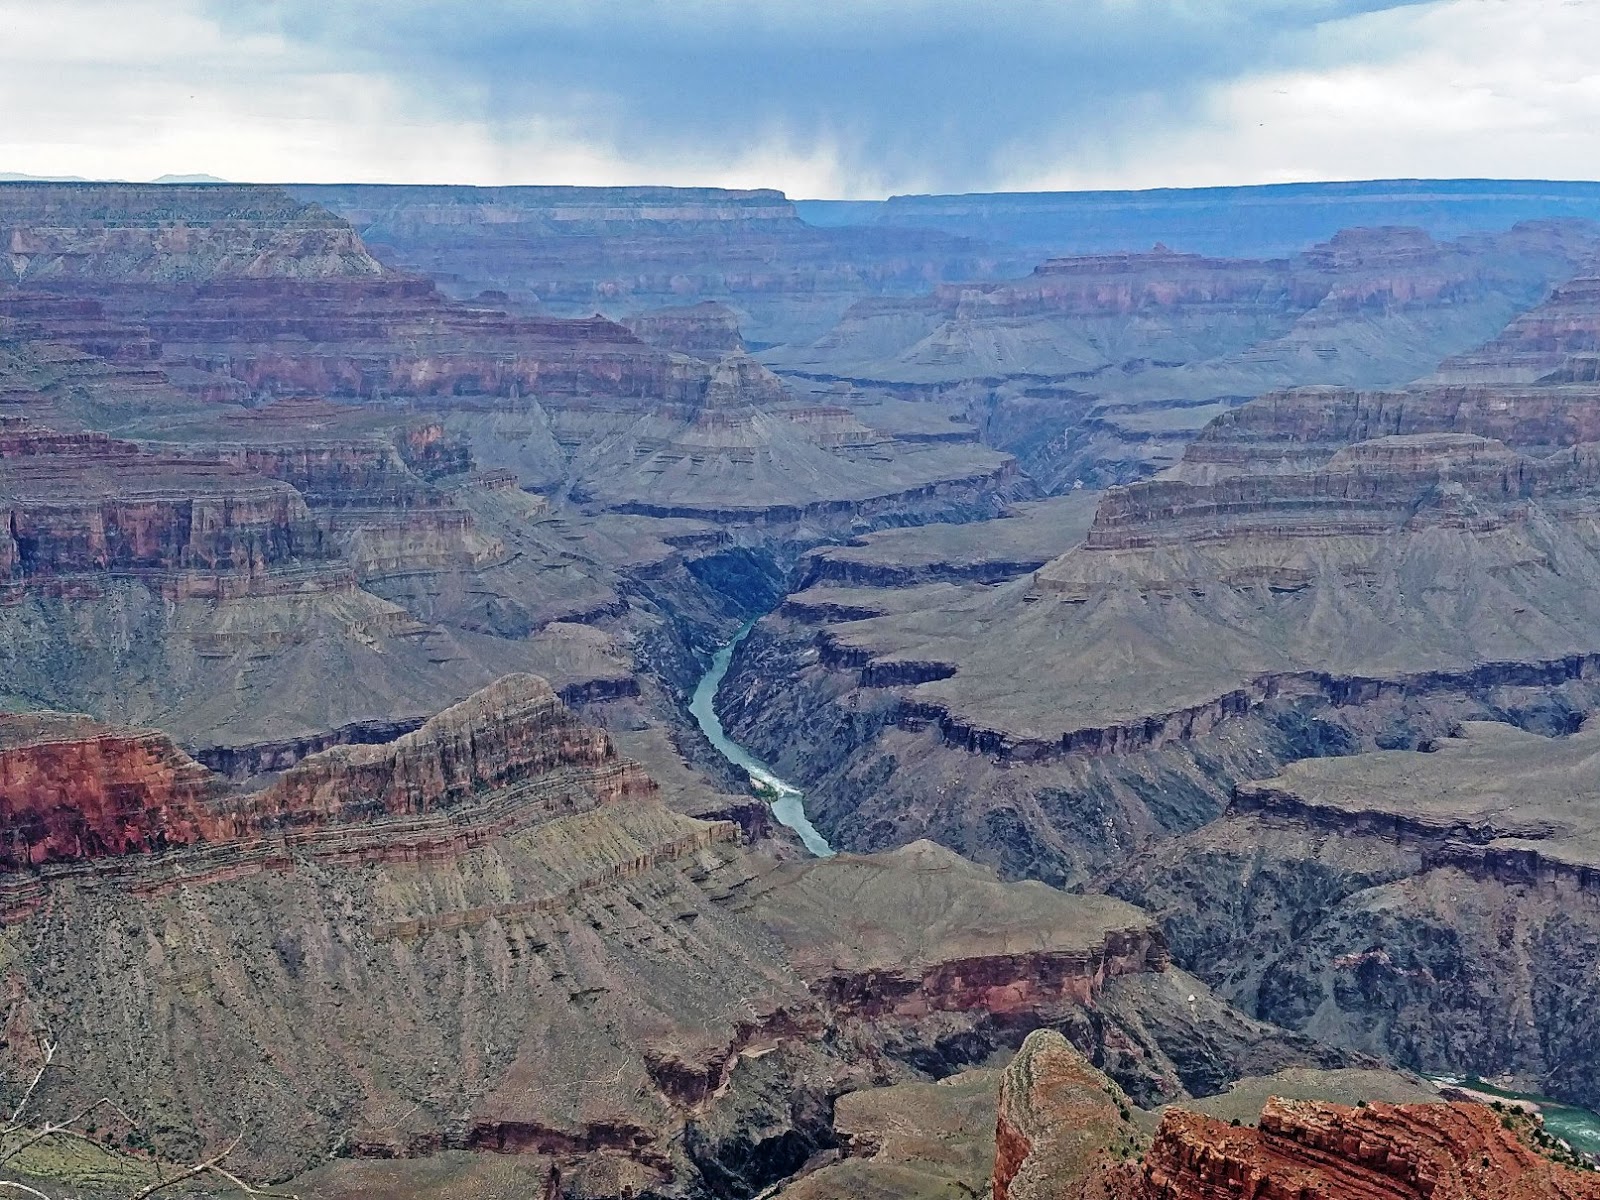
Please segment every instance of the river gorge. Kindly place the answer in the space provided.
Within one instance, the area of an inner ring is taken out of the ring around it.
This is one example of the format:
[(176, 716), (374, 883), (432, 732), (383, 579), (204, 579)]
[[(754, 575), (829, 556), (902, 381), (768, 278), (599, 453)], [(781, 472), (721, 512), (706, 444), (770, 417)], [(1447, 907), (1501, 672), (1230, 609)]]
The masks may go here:
[(700, 680), (691, 699), (690, 710), (706, 737), (723, 756), (747, 773), (757, 791), (769, 799), (774, 815), (780, 823), (794, 831), (812, 854), (819, 857), (830, 857), (836, 852), (806, 816), (802, 791), (779, 777), (766, 765), (728, 737), (714, 706), (716, 694), (728, 670), (733, 654), (755, 626), (752, 620), (742, 627), (733, 639), (716, 651), (709, 667)]

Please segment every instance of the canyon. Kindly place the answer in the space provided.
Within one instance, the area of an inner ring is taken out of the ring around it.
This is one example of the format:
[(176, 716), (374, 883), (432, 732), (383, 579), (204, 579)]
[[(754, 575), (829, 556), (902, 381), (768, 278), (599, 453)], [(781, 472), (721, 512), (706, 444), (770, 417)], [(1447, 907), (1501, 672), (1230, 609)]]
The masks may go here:
[[(259, 789), (229, 785), (157, 734), (55, 713), (7, 717), (0, 733), (0, 798), (8, 839), (1, 878), (10, 1037), (42, 1026), (72, 1049), (73, 1071), (50, 1078), (40, 1102), (66, 1112), (98, 1093), (123, 1095), (169, 1155), (240, 1132), (240, 1162), (274, 1177), (317, 1166), (324, 1188), (358, 1187), (370, 1163), (452, 1152), (470, 1175), (490, 1153), (525, 1156), (572, 1195), (755, 1193), (833, 1143), (831, 1101), (859, 1088), (938, 1077), (1048, 1024), (1065, 1025), (1136, 1092), (1170, 1098), (1256, 1063), (1338, 1062), (1339, 1053), (1247, 1020), (1171, 969), (1163, 940), (1146, 917), (1122, 901), (1009, 884), (929, 843), (879, 857), (808, 860), (743, 835), (737, 823), (689, 817), (599, 729), (578, 720), (542, 679), (511, 675), (388, 744), (337, 747), (309, 756)], [(1198, 988), (1205, 1002), (1174, 1022), (1169, 993)], [(84, 928), (100, 931), (68, 964), (56, 951)], [(1202, 1028), (1210, 1050), (1198, 1059), (1184, 1044)]]
[[(764, 190), (5, 183), (0, 191), (0, 937), (7, 1095), (26, 1085), (40, 1029), (72, 1058), (39, 1092), (48, 1114), (115, 1095), (172, 1162), (239, 1135), (240, 1168), (304, 1195), (656, 1197), (1027, 1196), (1473, 1195), (1481, 1158), (1506, 1197), (1592, 1194), (1536, 1133), (1414, 1075), (1474, 1076), (1592, 1108), (1598, 1031), (1585, 1003), (1599, 957), (1593, 712), (1600, 702), (1600, 456), (1600, 207), (1584, 185), (1338, 185), (1170, 196), (918, 197), (831, 207)], [(772, 804), (773, 781), (790, 781), (808, 826)]]

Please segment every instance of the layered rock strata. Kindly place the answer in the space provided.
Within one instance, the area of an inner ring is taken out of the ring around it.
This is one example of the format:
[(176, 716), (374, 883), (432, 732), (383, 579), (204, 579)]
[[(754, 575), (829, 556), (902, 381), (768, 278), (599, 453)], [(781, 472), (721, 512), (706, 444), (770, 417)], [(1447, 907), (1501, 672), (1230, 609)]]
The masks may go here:
[[(67, 1110), (89, 1092), (129, 1096), (136, 1112), (163, 1112), (160, 1150), (171, 1155), (243, 1123), (240, 1165), (277, 1176), (325, 1160), (329, 1144), (356, 1158), (447, 1154), (440, 1169), (481, 1175), (481, 1153), (514, 1154), (538, 1165), (553, 1195), (755, 1193), (837, 1141), (828, 1113), (840, 1093), (944, 1074), (1048, 1022), (1067, 1022), (1095, 1054), (1141, 1038), (1148, 1049), (1120, 1061), (1132, 1082), (1182, 1091), (1183, 1066), (1163, 1057), (1162, 1006), (1165, 954), (1147, 921), (1121, 902), (1004, 885), (932, 846), (889, 857), (789, 865), (739, 845), (736, 828), (671, 814), (601, 733), (578, 723), (539, 681), (512, 677), (389, 744), (338, 748), (310, 757), (259, 792), (229, 791), (157, 735), (105, 729), (75, 717), (8, 717), (0, 757), (8, 827), (44, 830), (6, 872), (8, 891), (35, 893), (0, 929), (13, 976), (8, 1023), (45, 1022), (75, 1049), (73, 1072), (50, 1077), (38, 1102)], [(338, 1188), (371, 1175), (358, 1161), (322, 1169), (319, 1187)], [(1308, 1048), (1281, 1038), (1267, 1052), (1292, 1062)], [(1203, 1028), (1219, 1047), (1229, 1023), (1220, 1009)], [(100, 1053), (113, 1026), (125, 1028), (116, 1055)]]
[(1132, 1119), (1132, 1105), (1116, 1084), (1086, 1062), (1065, 1038), (1048, 1030), (1031, 1034), (1001, 1077), (996, 1126), (996, 1152), (991, 1181), (993, 1200), (1011, 1200), (1089, 1194), (1089, 1181), (1109, 1166), (1140, 1151), (1144, 1139)]
[(1600, 1180), (1592, 1173), (1550, 1161), (1530, 1148), (1487, 1107), (1475, 1104), (1394, 1105), (1374, 1104), (1363, 1108), (1274, 1100), (1263, 1109), (1257, 1129), (1233, 1128), (1197, 1114), (1171, 1112), (1164, 1119), (1140, 1169), (1124, 1167), (1105, 1184), (1111, 1195), (1168, 1200), (1233, 1195), (1373, 1198), (1436, 1197), (1441, 1200), (1600, 1197)]
[[(763, 189), (510, 187), (498, 188), (336, 185), (291, 188), (296, 196), (321, 204), (349, 220), (386, 260), (438, 277), (458, 296), (493, 288), (518, 303), (563, 313), (646, 314), (658, 305), (680, 306), (701, 298), (736, 306), (750, 333), (765, 342), (812, 337), (826, 329), (853, 300), (866, 296), (920, 290), (931, 280), (993, 275), (997, 257), (972, 241), (923, 230), (815, 227), (799, 219), (791, 202), (779, 192)], [(1003, 253), (999, 261), (1015, 269), (1028, 260)]]
[(1499, 724), (1468, 724), (1460, 737), (1439, 739), (1427, 752), (1393, 751), (1295, 763), (1280, 778), (1240, 785), (1225, 819), (1138, 859), (1112, 886), (1156, 911), (1181, 960), (1204, 966), (1203, 974), (1248, 1011), (1423, 1071), (1517, 1075), (1549, 1093), (1593, 1106), (1599, 1098), (1590, 1068), (1600, 1031), (1570, 994), (1600, 951), (1594, 824), (1600, 787), (1593, 778), (1596, 735), (1591, 728), (1554, 740)]
[(36, 425), (25, 418), (8, 418), (0, 435), (0, 506), (6, 532), (0, 539), (0, 574), (13, 588), (87, 576), (102, 579), (116, 576), (174, 580), (180, 590), (204, 589), (206, 575), (250, 577), (329, 556), (323, 536), (299, 494), (289, 486), (225, 464), (200, 464), (141, 452), (133, 444), (93, 433), (67, 434)]
[(49, 713), (6, 715), (0, 735), (0, 815), (7, 829), (3, 866), (11, 870), (155, 854), (180, 847), (245, 848), (245, 860), (285, 862), (288, 854), (331, 846), (340, 854), (362, 851), (344, 831), (389, 825), (388, 840), (413, 843), (410, 854), (425, 847), (427, 839), (481, 841), (488, 833), (470, 831), (474, 824), (493, 831), (509, 819), (524, 821), (645, 795), (654, 787), (636, 766), (620, 760), (605, 733), (577, 722), (544, 680), (530, 676), (509, 676), (394, 740), (383, 744), (340, 746), (303, 759), (260, 792), (235, 792), (157, 732), (106, 727), (82, 716)]
[(621, 320), (623, 326), (646, 342), (656, 347), (715, 361), (729, 354), (744, 352), (746, 347), (739, 328), (738, 315), (726, 305), (711, 300), (696, 305), (669, 307), (647, 311)]
[(1027, 470), (1050, 490), (1127, 481), (1169, 466), (1209, 420), (1270, 389), (1297, 384), (1396, 385), (1428, 373), (1447, 355), (1468, 351), (1583, 267), (1595, 250), (1593, 227), (1547, 223), (1441, 244), (1415, 228), (1348, 229), (1308, 251), (1281, 259), (1214, 259), (1157, 248), (1142, 254), (1104, 254), (1049, 260), (1024, 280), (944, 286), (921, 298), (862, 301), (813, 346), (777, 348), (765, 357), (781, 370), (818, 381), (847, 379), (864, 388), (912, 389), (926, 395), (958, 394), (980, 417), (990, 444), (1017, 454)]

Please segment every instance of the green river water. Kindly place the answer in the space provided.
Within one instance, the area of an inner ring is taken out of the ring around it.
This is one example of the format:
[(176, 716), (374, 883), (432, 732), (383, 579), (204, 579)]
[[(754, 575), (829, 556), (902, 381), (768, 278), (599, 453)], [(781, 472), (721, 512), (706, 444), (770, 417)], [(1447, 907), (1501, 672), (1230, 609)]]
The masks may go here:
[(731, 762), (744, 769), (755, 782), (774, 796), (770, 804), (777, 820), (795, 832), (813, 855), (827, 858), (835, 853), (827, 841), (808, 819), (805, 812), (802, 791), (779, 777), (765, 764), (730, 739), (714, 709), (713, 702), (737, 647), (754, 626), (753, 620), (741, 628), (733, 640), (715, 652), (710, 668), (700, 680), (691, 700), (690, 709), (701, 729), (714, 746)]
[(1457, 1084), (1475, 1091), (1505, 1099), (1527, 1101), (1538, 1105), (1542, 1114), (1545, 1128), (1548, 1133), (1565, 1141), (1576, 1150), (1593, 1155), (1600, 1155), (1600, 1115), (1592, 1111), (1565, 1104), (1540, 1095), (1506, 1090), (1475, 1077), (1462, 1078), (1430, 1076), (1436, 1083)]

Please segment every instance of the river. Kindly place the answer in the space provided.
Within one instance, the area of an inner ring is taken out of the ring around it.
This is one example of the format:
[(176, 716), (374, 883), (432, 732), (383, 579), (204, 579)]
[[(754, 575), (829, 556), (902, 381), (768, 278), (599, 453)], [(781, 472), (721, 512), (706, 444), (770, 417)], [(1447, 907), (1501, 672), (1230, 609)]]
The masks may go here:
[(690, 709), (700, 727), (712, 744), (731, 762), (744, 769), (761, 788), (772, 794), (771, 807), (776, 819), (797, 834), (810, 852), (819, 857), (831, 857), (835, 852), (806, 816), (802, 791), (779, 777), (765, 764), (729, 738), (714, 708), (714, 699), (728, 669), (734, 651), (755, 625), (753, 620), (742, 627), (733, 639), (715, 652), (710, 667), (700, 680), (691, 699)]
[(1600, 1113), (1565, 1104), (1537, 1094), (1511, 1091), (1496, 1086), (1476, 1077), (1463, 1078), (1440, 1076), (1429, 1076), (1434, 1082), (1459, 1086), (1480, 1093), (1505, 1099), (1532, 1102), (1538, 1106), (1544, 1119), (1544, 1127), (1547, 1132), (1564, 1140), (1576, 1150), (1594, 1156), (1600, 1156)]

